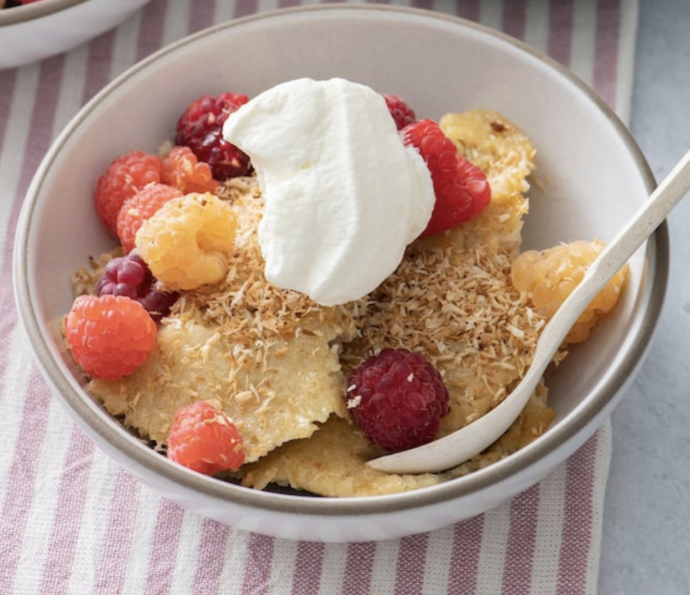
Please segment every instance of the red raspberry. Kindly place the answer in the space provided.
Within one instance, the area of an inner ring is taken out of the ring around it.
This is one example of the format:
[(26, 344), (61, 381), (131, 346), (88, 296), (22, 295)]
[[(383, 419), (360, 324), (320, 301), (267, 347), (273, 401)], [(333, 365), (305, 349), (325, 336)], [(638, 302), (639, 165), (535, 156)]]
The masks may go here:
[(126, 200), (119, 212), (117, 219), (117, 234), (126, 253), (130, 252), (135, 246), (135, 236), (142, 223), (151, 217), (164, 204), (170, 199), (184, 196), (181, 191), (166, 184), (158, 183), (151, 183), (140, 190), (132, 197)]
[(185, 194), (192, 193), (203, 193), (208, 192), (215, 193), (220, 183), (213, 178), (210, 166), (206, 163), (198, 160), (196, 156), (188, 146), (174, 146), (163, 161), (162, 182), (176, 188)]
[(100, 297), (83, 295), (76, 298), (70, 312), (66, 315), (64, 333), (75, 362), (92, 377), (113, 380), (132, 373), (145, 362), (156, 342), (157, 326), (142, 305), (128, 297), (108, 295)]
[(347, 383), (347, 404), (354, 421), (375, 444), (389, 451), (399, 451), (425, 444), (433, 439), (442, 418), (448, 411), (449, 396), (440, 374), (422, 355), (403, 349), (385, 349), (378, 355), (369, 357), (349, 375)]
[(182, 407), (175, 413), (167, 442), (167, 458), (202, 474), (213, 475), (224, 470), (236, 470), (244, 463), (243, 440), (236, 427), (229, 418), (208, 402), (200, 401)]
[(139, 151), (134, 151), (119, 157), (112, 162), (108, 169), (98, 180), (95, 195), (95, 201), (97, 212), (104, 225), (112, 235), (117, 236), (117, 217), (126, 200), (132, 197), (147, 184), (154, 182), (160, 182), (162, 166), (162, 162), (158, 156)]
[(222, 135), (223, 125), (229, 114), (248, 101), (248, 96), (227, 92), (216, 96), (204, 95), (190, 104), (178, 120), (176, 131), (175, 144), (189, 147), (200, 161), (208, 163), (216, 180), (224, 181), (230, 178), (247, 175), (250, 170), (250, 158), (238, 148), (225, 140)]
[(400, 133), (405, 144), (413, 146), (420, 154), (426, 163), (431, 174), (436, 200), (430, 221), (420, 237), (428, 236), (454, 227), (477, 216), (491, 201), (491, 189), (487, 179), (482, 170), (458, 154), (456, 146), (443, 132), (436, 122), (426, 119), (406, 126)]
[(416, 120), (416, 114), (403, 99), (396, 95), (392, 94), (384, 94), (383, 96), (386, 102), (388, 108), (396, 124), (397, 129), (401, 130), (406, 126), (415, 122)]

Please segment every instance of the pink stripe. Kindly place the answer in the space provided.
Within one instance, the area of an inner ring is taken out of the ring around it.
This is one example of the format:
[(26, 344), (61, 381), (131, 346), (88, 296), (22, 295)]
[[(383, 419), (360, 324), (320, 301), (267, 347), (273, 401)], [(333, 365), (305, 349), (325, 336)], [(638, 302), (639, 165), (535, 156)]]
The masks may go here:
[(181, 528), (184, 515), (183, 509), (176, 504), (166, 499), (162, 499), (158, 510), (155, 530), (151, 546), (151, 552), (147, 577), (146, 586), (144, 593), (152, 595), (165, 595), (170, 591), (181, 534)]
[(258, 0), (244, 0), (236, 2), (234, 13), (234, 17), (241, 17), (251, 15), (257, 12), (259, 12), (258, 7)]
[(456, 15), (462, 18), (474, 21), (479, 21), (480, 17), (480, 8), (481, 0), (456, 0)]
[(348, 545), (347, 550), (347, 555), (342, 592), (343, 595), (365, 595), (370, 593), (370, 587), (376, 550), (376, 543), (370, 542), (354, 543)]
[(426, 554), (428, 542), (428, 534), (419, 534), (403, 538), (400, 542), (396, 571), (396, 585), (395, 589), (396, 595), (408, 595), (421, 593), (424, 582), (424, 577)]
[(0, 138), (5, 138), (6, 130), (10, 112), (11, 104), (14, 93), (16, 82), (17, 69), (5, 69), (0, 71)]
[(475, 595), (478, 573), (480, 555), (484, 524), (484, 516), (480, 515), (456, 524), (454, 531), (453, 547), (450, 565), (448, 588), (449, 593), (456, 595)]
[[(4, 265), (2, 269), (2, 288), (0, 288), (0, 294), (3, 304), (10, 304), (8, 308), (3, 308), (0, 318), (0, 378), (4, 377), (5, 372), (9, 358), (6, 356), (9, 350), (12, 333), (16, 323), (16, 315), (12, 291), (12, 258), (14, 233), (8, 233), (2, 246)], [(0, 70), (0, 139), (5, 139), (7, 130), (7, 126), (11, 116), (11, 107), (16, 85), (16, 70), (12, 69)], [(11, 215), (9, 225), (13, 227), (16, 225), (16, 216), (21, 199), (16, 202), (16, 206)], [(14, 151), (16, 147), (5, 145), (5, 151)], [(17, 195), (22, 196), (23, 192)]]
[(531, 591), (531, 578), (537, 534), (537, 529), (539, 502), (539, 486), (536, 485), (520, 494), (511, 501), (511, 515), (503, 577), (503, 593), (509, 592), (513, 595), (529, 595)]
[(596, 434), (567, 461), (566, 482), (565, 491), (566, 495), (559, 563), (557, 590), (557, 595), (580, 595), (585, 594), (589, 556), (592, 546), (594, 491), (595, 472), (598, 438)]
[(310, 542), (300, 542), (298, 545), (292, 588), (292, 595), (315, 595), (319, 593), (322, 573), (323, 558), (325, 549), (324, 545), (320, 543)]
[(44, 568), (40, 592), (46, 595), (56, 595), (58, 586), (66, 591), (68, 586), (77, 543), (86, 496), (85, 488), (92, 465), (94, 445), (80, 430), (74, 427), (71, 433), (70, 441), (65, 463), (61, 471), (57, 505), (50, 539), (48, 543), (48, 557)]
[(159, 49), (162, 44), (165, 15), (167, 7), (167, 2), (148, 2), (143, 9), (141, 19), (141, 26), (137, 48), (137, 60), (140, 60)]
[[(9, 476), (9, 483), (5, 488), (5, 500), (0, 518), (0, 542), (3, 548), (3, 576), (8, 593), (16, 572), (34, 487), (38, 457), (45, 436), (47, 415), (50, 393), (32, 361), (28, 373), (28, 386), (24, 395), (17, 395), (17, 402), (24, 402), (19, 422), (18, 438), (14, 453), (7, 453), (12, 459)], [(52, 139), (55, 110), (64, 68), (64, 55), (44, 60), (40, 65), (39, 80), (35, 96), (41, 100), (34, 103), (29, 126), (32, 131), (30, 141), (26, 146), (15, 196), (11, 207), (7, 233), (2, 247), (4, 260), (0, 274), (0, 303), (11, 305), (2, 311), (1, 324), (3, 339), (0, 343), (0, 378), (4, 378), (9, 359), (10, 337), (17, 321), (12, 285), (12, 253), (17, 220), (25, 192), (32, 176)], [(12, 75), (4, 75), (2, 80), (8, 80), (10, 89), (14, 87)], [(4, 111), (10, 107), (3, 100)]]
[(561, 1), (563, 0), (551, 0), (549, 7), (549, 25), (547, 47), (547, 53), (553, 58), (566, 66), (570, 66), (571, 55), (573, 20), (573, 0)]
[(128, 561), (132, 551), (132, 542), (136, 527), (136, 518), (138, 510), (137, 499), (141, 488), (140, 483), (124, 472), (118, 469), (116, 473), (114, 490), (111, 501), (107, 504), (110, 512), (108, 524), (99, 554), (99, 561), (96, 579), (96, 593), (100, 594), (121, 593), (125, 579)]
[(83, 93), (83, 103), (85, 103), (90, 99), (102, 88), (109, 82), (110, 76), (110, 68), (115, 40), (115, 34), (114, 30), (100, 36), (89, 44), (89, 49), (86, 70), (86, 78)]
[(34, 491), (39, 454), (44, 440), (46, 428), (46, 412), (49, 401), (49, 394), (37, 369), (32, 365), (30, 370), (28, 387), (24, 397), (24, 405), (17, 443), (8, 477), (10, 483), (4, 487), (5, 499), (0, 520), (0, 542), (2, 550), (2, 582), (3, 592), (12, 592), (11, 586), (16, 573), (30, 507)]
[(247, 546), (244, 574), (242, 588), (242, 593), (246, 595), (266, 595), (269, 591), (271, 576), (271, 568), (273, 560), (274, 540), (273, 538), (258, 534), (250, 534)]
[(615, 107), (616, 99), (616, 88), (618, 57), (618, 48), (620, 33), (620, 0), (599, 0), (597, 14), (594, 73), (593, 74), (593, 86), (595, 90), (610, 106)]
[[(35, 171), (53, 139), (53, 129), (56, 107), (64, 70), (64, 54), (41, 62), (39, 80), (35, 95), (37, 99), (34, 103), (29, 125), (31, 132), (25, 149), (18, 181), (8, 223), (8, 227), (3, 246), (3, 263), (0, 273), (0, 279), (5, 281), (0, 286), (0, 303), (12, 305), (8, 308), (4, 308), (1, 321), (2, 340), (0, 344), (0, 379), (4, 376), (9, 359), (8, 354), (11, 334), (16, 324), (17, 318), (14, 301), (12, 278), (12, 255), (17, 221), (25, 193)], [(6, 146), (5, 150), (12, 150), (13, 147)], [(4, 109), (10, 109), (8, 104)], [(12, 97), (8, 97), (9, 104)]]
[(211, 26), (213, 24), (214, 20), (216, 4), (215, 0), (196, 0), (192, 6), (188, 25), (189, 32), (195, 32)]
[(194, 595), (206, 595), (210, 593), (217, 593), (220, 579), (223, 569), (225, 558), (225, 552), (229, 531), (229, 527), (210, 519), (204, 519), (202, 522), (200, 542), (197, 554), (197, 564), (194, 582)]
[(527, 0), (511, 0), (504, 3), (503, 7), (502, 22), (502, 28), (505, 33), (519, 39), (524, 39), (526, 27), (526, 8)]

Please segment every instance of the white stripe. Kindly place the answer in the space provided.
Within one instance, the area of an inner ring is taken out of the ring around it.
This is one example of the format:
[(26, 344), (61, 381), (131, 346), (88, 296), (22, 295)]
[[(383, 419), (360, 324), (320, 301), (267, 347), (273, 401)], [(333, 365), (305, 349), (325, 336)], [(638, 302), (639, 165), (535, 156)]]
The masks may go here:
[(67, 461), (66, 457), (69, 446), (73, 425), (61, 405), (54, 399), (50, 399), (46, 418), (47, 432), (38, 457), (37, 473), (27, 519), (16, 577), (17, 592), (38, 593), (43, 569), (50, 552), (46, 546), (51, 543), (53, 528), (56, 522), (55, 517), (62, 481), (70, 472), (70, 465), (79, 465), (80, 461)]
[(532, 595), (551, 594), (556, 593), (558, 580), (560, 549), (564, 519), (566, 475), (566, 465), (562, 464), (539, 484), (539, 502), (531, 581), (532, 585)]
[(215, 10), (214, 23), (222, 23), (231, 20), (235, 15), (236, 2), (233, 0), (217, 0), (215, 6)]
[(328, 595), (337, 593), (341, 593), (345, 578), (345, 572), (347, 560), (348, 548), (347, 544), (326, 544), (324, 550), (319, 594), (324, 595)]
[(125, 575), (125, 580), (122, 587), (122, 593), (133, 593), (142, 592), (142, 587), (146, 584), (151, 554), (151, 547), (153, 543), (157, 522), (157, 516), (161, 501), (159, 497), (150, 489), (144, 486), (137, 492), (137, 500), (136, 505), (137, 513), (134, 525), (135, 528), (130, 548), (130, 554)]
[(549, 11), (546, 7), (549, 5), (543, 0), (529, 0), (526, 7), (525, 28), (525, 34), (524, 41), (537, 50), (545, 53), (548, 47), (549, 27)]
[(504, 568), (505, 564), (507, 543), (510, 526), (511, 503), (507, 502), (485, 514), (481, 548), (478, 567), (476, 593), (501, 593)]
[(633, 78), (634, 78), (635, 48), (637, 33), (639, 9), (637, 0), (622, 0), (627, 9), (622, 9), (618, 53), (616, 99), (616, 112), (625, 123), (629, 123), (630, 118)]
[(84, 84), (86, 76), (86, 68), (88, 56), (87, 46), (83, 45), (65, 55), (64, 72), (57, 100), (52, 136), (54, 139), (79, 110), (83, 102)]
[(178, 546), (173, 575), (170, 587), (170, 594), (188, 595), (193, 592), (193, 588), (196, 566), (198, 558), (198, 551), (201, 534), (201, 527), (202, 517), (196, 513), (186, 512), (183, 516), (180, 529)]
[(497, 1), (487, 2), (485, 1), (480, 3), (479, 21), (484, 25), (500, 30), (502, 29), (502, 25), (503, 1)]
[(288, 592), (293, 582), (298, 542), (285, 539), (275, 539), (274, 542), (272, 562), (269, 581), (269, 592), (282, 589)]
[[(2, 438), (2, 448), (3, 456), (0, 456), (0, 477), (9, 478), (23, 416), (24, 403), (25, 403), (32, 358), (24, 332), (17, 324), (7, 338), (9, 342), (9, 352), (13, 356), (8, 358), (8, 364), (2, 382), (2, 386), (0, 390), (0, 434)], [(0, 494), (0, 510), (4, 508), (8, 485), (6, 482)]]
[(451, 566), (454, 540), (454, 525), (446, 528), (431, 532), (428, 537), (423, 588), (422, 593), (429, 595), (435, 595), (441, 593), (445, 593), (448, 588), (449, 574), (449, 570)]
[(162, 41), (162, 46), (165, 46), (173, 42), (186, 36), (189, 32), (189, 21), (191, 9), (191, 2), (168, 2), (165, 13), (164, 18)]
[(224, 595), (242, 595), (243, 589), (243, 570), (247, 564), (247, 546), (250, 534), (246, 532), (237, 530), (230, 528), (227, 534), (224, 556), (223, 555), (224, 565), (219, 580), (218, 592)]
[[(10, 105), (4, 138), (0, 139), (0, 233), (3, 239), (7, 238), (10, 215), (20, 176), (28, 139), (31, 132), (30, 122), (33, 111), (39, 76), (39, 69), (37, 65), (33, 65), (16, 70), (15, 81), (15, 91)], [(5, 266), (4, 255), (4, 250), (0, 250), (0, 267)]]
[(597, 434), (597, 449), (595, 462), (592, 504), (592, 529), (587, 578), (587, 593), (596, 593), (597, 589), (599, 570), (605, 496), (606, 486), (609, 472), (612, 450), (612, 432), (611, 423), (608, 418)]
[(109, 519), (118, 470), (106, 457), (102, 452), (96, 449), (93, 456), (93, 461), (86, 489), (86, 496), (79, 534), (75, 548), (75, 556), (72, 567), (68, 589), (68, 595), (79, 595), (83, 593), (95, 593), (95, 583), (100, 563), (100, 558)]
[(139, 31), (141, 27), (142, 11), (137, 11), (134, 17), (125, 22), (125, 24), (117, 28), (113, 45), (112, 55), (109, 80), (111, 80), (126, 70), (136, 62), (139, 36)]
[(274, 10), (279, 8), (278, 0), (259, 0), (257, 7), (257, 12), (262, 12)]
[(380, 595), (393, 594), (395, 586), (394, 568), (396, 568), (400, 545), (400, 540), (388, 540), (376, 544), (370, 587), (370, 593)]
[(595, 2), (573, 2), (573, 29), (571, 51), (571, 70), (583, 80), (586, 84), (591, 85), (593, 81), (596, 37), (596, 25), (597, 15)]

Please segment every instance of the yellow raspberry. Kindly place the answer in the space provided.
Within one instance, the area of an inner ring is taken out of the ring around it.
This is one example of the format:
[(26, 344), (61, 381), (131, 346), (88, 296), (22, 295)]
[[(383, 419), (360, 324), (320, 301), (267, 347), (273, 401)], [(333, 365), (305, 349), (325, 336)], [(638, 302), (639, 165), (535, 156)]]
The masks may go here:
[[(527, 296), (536, 312), (547, 318), (551, 318), (556, 311), (582, 279), (588, 267), (606, 246), (601, 242), (576, 241), (569, 244), (564, 244), (542, 251), (528, 251), (521, 254), (512, 265), (511, 278), (516, 289)], [(592, 329), (600, 319), (613, 311), (616, 306), (627, 276), (627, 265), (617, 273), (592, 301), (576, 322), (566, 338), (566, 343), (578, 343), (587, 339)]]
[(191, 193), (179, 198), (169, 200), (152, 216), (142, 224), (135, 237), (135, 242), (139, 255), (145, 260), (154, 276), (172, 290), (190, 290), (206, 284), (218, 283), (228, 272), (228, 261), (233, 254), (236, 228), (236, 216), (231, 206), (211, 193)]

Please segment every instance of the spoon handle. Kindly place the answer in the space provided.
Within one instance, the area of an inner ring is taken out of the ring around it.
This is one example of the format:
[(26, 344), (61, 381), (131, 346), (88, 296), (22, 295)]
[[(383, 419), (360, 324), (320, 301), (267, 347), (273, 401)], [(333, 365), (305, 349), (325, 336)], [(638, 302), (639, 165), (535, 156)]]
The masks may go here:
[(490, 445), (505, 432), (519, 415), (541, 379), (545, 370), (576, 320), (598, 293), (656, 229), (683, 197), (690, 187), (690, 151), (688, 151), (629, 222), (608, 245), (589, 267), (582, 280), (564, 302), (544, 328), (537, 343), (532, 363), (520, 383), (499, 405), (474, 422), (442, 438), (422, 446), (378, 458), (368, 462), (372, 468), (391, 473), (410, 473), (439, 472), (460, 464), (478, 454)]

